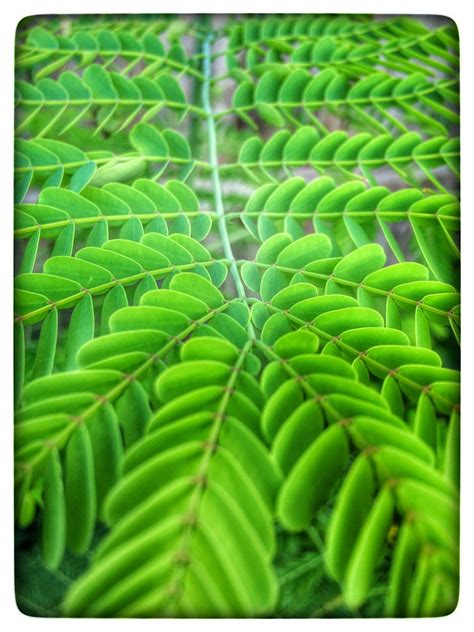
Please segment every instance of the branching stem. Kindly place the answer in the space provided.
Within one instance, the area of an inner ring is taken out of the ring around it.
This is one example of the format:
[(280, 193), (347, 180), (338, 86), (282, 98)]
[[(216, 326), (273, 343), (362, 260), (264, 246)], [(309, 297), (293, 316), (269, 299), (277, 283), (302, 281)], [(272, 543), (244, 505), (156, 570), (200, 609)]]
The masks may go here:
[[(230, 270), (239, 298), (246, 300), (246, 293), (232, 249), (227, 229), (223, 203), (222, 198), (222, 191), (220, 181), (218, 160), (217, 155), (217, 142), (215, 120), (210, 97), (210, 91), (212, 71), (212, 56), (211, 52), (213, 36), (210, 32), (206, 37), (203, 44), (204, 60), (203, 59), (204, 75), (204, 80), (202, 86), (202, 103), (207, 116), (209, 162), (211, 166), (211, 174), (214, 197), (215, 209), (217, 217), (218, 228), (225, 256), (230, 262)], [(249, 323), (248, 331), (251, 338), (254, 339), (255, 335), (252, 325)]]

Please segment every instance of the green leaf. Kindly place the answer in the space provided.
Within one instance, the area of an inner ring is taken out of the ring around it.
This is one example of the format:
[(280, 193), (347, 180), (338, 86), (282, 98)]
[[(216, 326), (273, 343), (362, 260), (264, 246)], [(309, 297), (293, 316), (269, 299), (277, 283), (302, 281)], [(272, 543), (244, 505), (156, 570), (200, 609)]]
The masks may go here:
[(43, 501), (42, 536), (42, 553), (47, 568), (56, 569), (62, 560), (64, 554), (66, 542), (66, 509), (61, 464), (57, 451), (52, 451), (49, 457), (48, 464), (45, 470), (45, 477)]
[(66, 460), (65, 483), (66, 518), (66, 540), (68, 548), (75, 553), (82, 553), (88, 548), (93, 534), (96, 512), (96, 500), (94, 466), (91, 442), (89, 434), (85, 426), (81, 424), (76, 429), (68, 445)]
[(123, 454), (122, 439), (119, 426), (118, 418), (113, 408), (109, 405), (102, 408), (97, 416), (93, 419), (88, 428), (93, 452), (95, 486), (96, 490), (97, 513), (100, 515), (104, 499), (109, 491), (120, 477), (122, 468), (122, 460)]
[(58, 331), (58, 314), (55, 308), (46, 317), (42, 325), (36, 351), (35, 359), (32, 370), (32, 379), (51, 374), (53, 369), (56, 351)]
[(392, 519), (394, 508), (394, 504), (392, 492), (389, 488), (384, 488), (377, 497), (357, 539), (354, 550), (351, 556), (345, 577), (345, 587), (344, 594), (349, 606), (353, 608), (359, 607), (366, 598), (371, 585), (373, 581), (373, 577), (382, 547)]
[(152, 156), (156, 162), (161, 158), (165, 160), (168, 155), (168, 146), (162, 135), (154, 128), (151, 125), (140, 123), (134, 127), (130, 135), (130, 140), (134, 148), (141, 154), (147, 156)]
[(94, 335), (95, 321), (92, 297), (87, 295), (78, 302), (72, 313), (71, 320), (68, 330), (68, 335), (65, 348), (66, 358), (65, 370), (71, 370), (77, 367), (77, 352), (83, 344), (92, 339)]
[(339, 492), (336, 504), (326, 536), (326, 546), (327, 550), (326, 563), (331, 574), (337, 581), (342, 582), (357, 539), (366, 519), (372, 503), (372, 498), (374, 491), (374, 477), (369, 459), (364, 455), (360, 455), (354, 463)]
[[(348, 446), (344, 431), (339, 425), (335, 425), (321, 434), (295, 465), (282, 487), (278, 503), (278, 515), (285, 527), (291, 530), (302, 530), (308, 526), (312, 518), (328, 499), (334, 485), (342, 473), (348, 459)], [(310, 481), (315, 479), (319, 481), (319, 485), (310, 485)]]

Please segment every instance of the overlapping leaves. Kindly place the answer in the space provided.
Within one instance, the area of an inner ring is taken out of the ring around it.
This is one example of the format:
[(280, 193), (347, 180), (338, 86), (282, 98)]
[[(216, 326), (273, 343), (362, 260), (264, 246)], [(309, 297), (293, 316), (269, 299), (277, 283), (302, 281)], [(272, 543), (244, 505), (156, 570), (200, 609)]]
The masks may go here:
[(147, 123), (136, 124), (128, 137), (133, 151), (118, 155), (111, 151), (103, 150), (84, 152), (78, 147), (62, 141), (49, 139), (17, 140), (15, 147), (15, 202), (21, 203), (33, 187), (64, 186), (78, 193), (86, 186), (103, 186), (108, 183), (131, 182), (140, 176), (149, 175), (151, 180), (156, 180), (171, 166), (175, 165), (178, 178), (184, 181), (190, 174), (194, 166), (188, 141), (184, 136), (171, 129), (167, 129), (161, 132)]
[(424, 140), (417, 132), (409, 132), (399, 137), (395, 138), (388, 134), (374, 135), (367, 133), (362, 133), (350, 136), (340, 129), (322, 137), (313, 127), (305, 126), (293, 134), (286, 130), (278, 132), (265, 142), (256, 135), (249, 139), (242, 145), (239, 156), (239, 162), (249, 175), (261, 183), (274, 180), (279, 171), (283, 168), (287, 173), (299, 167), (310, 166), (318, 173), (327, 173), (333, 171), (338, 178), (351, 179), (358, 178), (358, 170), (374, 187), (377, 183), (377, 173), (379, 169), (388, 167), (398, 174), (402, 180), (411, 185), (416, 181), (412, 167), (416, 166), (439, 191), (446, 192), (434, 172), (447, 166), (455, 175), (459, 175), (459, 139), (441, 136)]
[(331, 178), (324, 176), (308, 184), (300, 177), (293, 177), (280, 184), (270, 183), (257, 190), (249, 200), (244, 210), (242, 218), (246, 226), (255, 238), (264, 240), (284, 230), (294, 237), (304, 235), (304, 224), (311, 220), (316, 231), (329, 235), (337, 248), (335, 255), (371, 243), (380, 236), (398, 262), (406, 261), (406, 257), (393, 229), (400, 222), (409, 222), (417, 247), (417, 254), (429, 267), (434, 277), (439, 280), (456, 283), (459, 254), (459, 204), (455, 196), (444, 194), (425, 196), (418, 190), (406, 188), (392, 193), (385, 187), (372, 187), (367, 189), (362, 182), (349, 182), (337, 187)]
[(122, 74), (106, 70), (103, 66), (97, 64), (87, 65), (81, 76), (71, 71), (65, 71), (55, 80), (48, 78), (39, 79), (34, 85), (19, 79), (16, 85), (16, 102), (18, 114), (16, 133), (29, 132), (33, 138), (40, 138), (49, 133), (53, 136), (61, 136), (85, 118), (91, 116), (91, 109), (95, 108), (93, 119), (96, 124), (94, 135), (105, 129), (109, 132), (118, 132), (125, 128), (141, 113), (143, 123), (154, 118), (164, 107), (178, 112), (180, 117), (185, 115), (190, 106), (186, 102), (186, 96), (179, 82), (172, 75), (163, 73), (152, 79), (142, 75), (132, 78), (128, 78)]
[[(275, 563), (285, 536), (317, 544), (326, 574), (339, 586), (347, 609), (355, 614), (383, 584), (385, 616), (437, 616), (453, 610), (458, 592), (459, 410), (459, 203), (455, 194), (458, 171), (457, 40), (453, 24), (430, 30), (414, 19), (329, 16), (244, 17), (223, 29), (228, 75), (213, 77), (213, 36), (204, 22), (167, 19), (78, 20), (66, 26), (56, 20), (20, 29), (18, 58), (15, 237), (22, 240), (16, 282), (15, 452), (16, 516), (21, 528), (39, 524), (42, 556), (48, 569), (58, 569), (65, 554), (86, 554), (98, 530), (105, 531), (88, 569), (66, 595), (62, 613), (71, 616), (263, 616), (278, 613), (279, 588)], [(237, 212), (226, 213), (220, 180), (235, 179), (237, 166), (260, 185)], [(245, 129), (228, 162), (219, 161), (218, 138), (230, 115), (240, 115)], [(231, 107), (214, 111), (210, 86), (229, 75), (237, 82)], [(204, 213), (195, 193), (203, 177), (212, 175), (213, 207)], [(201, 160), (199, 125), (204, 118), (208, 132), (208, 162)], [(183, 41), (189, 35), (205, 41), (201, 51), (191, 57)], [(242, 245), (228, 227), (238, 218), (246, 235)], [(202, 105), (184, 76), (202, 89)], [(387, 172), (395, 172), (401, 182), (387, 185)], [(216, 236), (224, 254), (213, 255)], [(318, 176), (307, 180), (306, 166)], [(252, 257), (250, 242), (259, 243)]]
[(275, 604), (277, 589), (270, 561), (275, 549), (272, 510), (281, 475), (259, 438), (259, 411), (264, 402), (257, 380), (244, 369), (251, 344), (247, 343), (240, 351), (227, 341), (205, 337), (186, 342), (181, 349), (181, 362), (163, 373), (153, 386), (162, 406), (149, 422), (147, 434), (129, 451), (124, 463), (124, 477), (107, 500), (106, 517), (114, 528), (109, 538), (104, 540), (97, 554), (93, 570), (75, 588), (65, 603), (68, 614), (146, 616), (160, 610), (166, 615), (239, 616), (269, 611)]
[[(449, 124), (458, 123), (456, 79), (439, 79), (431, 84), (422, 73), (408, 75), (402, 79), (378, 71), (351, 83), (342, 73), (330, 67), (315, 75), (304, 69), (289, 70), (284, 67), (266, 72), (256, 83), (245, 81), (240, 84), (233, 97), (233, 111), (247, 122), (251, 122), (249, 112), (256, 111), (262, 119), (273, 126), (280, 127), (289, 122), (298, 126), (303, 122), (308, 121), (322, 131), (327, 131), (320, 119), (322, 112), (345, 112), (370, 130), (385, 133), (388, 127), (399, 133), (408, 131), (406, 123), (411, 120), (431, 133), (447, 134)], [(414, 102), (423, 104), (423, 109), (413, 107)]]
[[(35, 79), (39, 80), (49, 76), (73, 61), (78, 68), (89, 65), (98, 59), (104, 59), (107, 67), (113, 66), (125, 58), (127, 64), (124, 75), (130, 73), (141, 61), (148, 61), (148, 68), (144, 74), (153, 75), (159, 72), (163, 67), (192, 74), (198, 72), (189, 66), (185, 50), (179, 42), (174, 42), (167, 51), (162, 41), (156, 34), (145, 32), (142, 38), (124, 30), (119, 31), (109, 28), (100, 28), (94, 33), (81, 29), (68, 36), (55, 34), (40, 25), (29, 30), (24, 42), (19, 45), (18, 68), (35, 68)], [(166, 23), (162, 26), (166, 28)]]
[(259, 75), (286, 62), (295, 67), (322, 68), (331, 66), (350, 76), (358, 76), (371, 73), (378, 64), (387, 69), (403, 73), (422, 72), (430, 76), (436, 71), (451, 73), (451, 64), (457, 65), (457, 42), (452, 24), (430, 32), (418, 22), (404, 17), (385, 21), (379, 24), (362, 19), (358, 21), (343, 15), (331, 20), (328, 16), (313, 17), (309, 16), (280, 19), (272, 16), (261, 21), (251, 19), (232, 28), (230, 34), (230, 48), (226, 57), (230, 73), (242, 72), (241, 68)]
[[(108, 182), (101, 187), (87, 186), (79, 194), (72, 190), (50, 187), (43, 189), (36, 204), (18, 204), (15, 216), (16, 236), (29, 239), (20, 268), (20, 272), (31, 272), (35, 265), (39, 240), (44, 237), (53, 241), (52, 255), (63, 256), (73, 253), (75, 241), (85, 240), (85, 246), (100, 247), (104, 245), (112, 231), (118, 232), (120, 238), (139, 242), (146, 232), (155, 232), (165, 236), (171, 232), (183, 235), (182, 241), (191, 236), (201, 240), (207, 235), (211, 227), (211, 215), (200, 212), (198, 200), (193, 191), (180, 181), (169, 180), (164, 186), (147, 179), (141, 178), (134, 181), (133, 187), (117, 182)], [(188, 242), (190, 248), (202, 253), (203, 249)]]
[[(40, 481), (46, 467), (45, 498), (51, 493), (52, 506), (44, 508), (45, 559), (52, 566), (59, 564), (66, 543), (71, 550), (80, 552), (86, 549), (92, 537), (96, 514), (100, 513), (102, 500), (121, 469), (122, 442), (129, 446), (140, 437), (150, 414), (150, 395), (147, 386), (166, 361), (172, 363), (177, 346), (193, 333), (221, 337), (245, 343), (245, 323), (248, 316), (245, 305), (225, 301), (221, 293), (207, 279), (188, 273), (179, 273), (170, 280), (169, 288), (144, 292), (138, 307), (129, 307), (111, 299), (108, 306), (107, 334), (99, 338), (79, 341), (72, 355), (73, 363), (65, 372), (35, 378), (26, 385), (21, 395), (22, 406), (16, 427), (16, 442), (19, 491), (17, 497), (20, 515), (25, 513), (24, 504), (29, 503), (28, 520), (33, 518), (35, 501), (30, 490)], [(93, 310), (78, 316), (78, 333), (82, 335), (87, 328), (87, 318), (93, 330)], [(63, 486), (61, 467), (55, 451), (66, 446), (65, 481)], [(78, 512), (88, 516), (88, 520), (77, 520)], [(67, 339), (74, 334), (71, 321)], [(123, 436), (119, 429), (119, 418), (122, 425)]]

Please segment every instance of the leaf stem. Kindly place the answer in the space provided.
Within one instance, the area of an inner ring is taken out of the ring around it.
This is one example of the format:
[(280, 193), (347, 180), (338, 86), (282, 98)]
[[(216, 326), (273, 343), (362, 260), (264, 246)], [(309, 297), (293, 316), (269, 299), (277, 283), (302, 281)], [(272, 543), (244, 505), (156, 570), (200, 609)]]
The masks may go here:
[[(204, 211), (178, 211), (180, 212), (161, 213), (157, 212), (149, 213), (133, 212), (125, 214), (116, 215), (112, 214), (109, 215), (105, 214), (88, 217), (71, 217), (57, 221), (49, 222), (43, 224), (39, 222), (30, 226), (22, 227), (14, 230), (14, 238), (26, 238), (38, 231), (42, 231), (59, 229), (71, 224), (78, 226), (89, 227), (102, 221), (111, 222), (125, 222), (133, 218), (136, 218), (144, 222), (151, 221), (159, 217), (166, 220), (181, 218), (184, 216), (188, 218), (194, 218), (207, 214), (211, 219), (215, 219), (215, 213)], [(23, 206), (23, 212), (27, 213), (26, 206)]]
[[(202, 103), (207, 116), (208, 140), (209, 162), (211, 166), (211, 174), (214, 197), (215, 208), (219, 232), (222, 242), (222, 246), (225, 254), (225, 258), (230, 261), (230, 272), (235, 284), (238, 296), (243, 300), (247, 299), (246, 293), (232, 249), (227, 229), (222, 197), (222, 191), (220, 182), (219, 169), (217, 154), (217, 148), (216, 127), (210, 97), (210, 90), (212, 70), (211, 51), (213, 36), (210, 32), (206, 37), (203, 44), (204, 60), (203, 59), (204, 75), (204, 80), (202, 86)], [(256, 337), (252, 325), (249, 321), (248, 331), (252, 339)]]
[(115, 279), (93, 287), (85, 288), (74, 294), (55, 301), (50, 301), (45, 305), (29, 312), (24, 314), (20, 314), (16, 316), (14, 322), (27, 322), (33, 318), (37, 318), (55, 308), (68, 308), (72, 307), (82, 298), (89, 293), (91, 296), (102, 294), (118, 284), (124, 286), (137, 283), (147, 277), (156, 277), (177, 271), (182, 272), (192, 270), (199, 266), (208, 267), (212, 266), (215, 262), (221, 262), (227, 265), (228, 261), (221, 259), (218, 260), (212, 259), (211, 260), (202, 262), (194, 262), (187, 264), (174, 264), (166, 267), (153, 270), (144, 270), (139, 273), (118, 279)]
[[(191, 75), (202, 80), (203, 76), (199, 71), (195, 69), (190, 65), (181, 63), (164, 56), (142, 51), (124, 50), (120, 50), (120, 57), (138, 58), (139, 61), (149, 61), (160, 64), (160, 70), (163, 65), (168, 66), (174, 70)], [(18, 47), (19, 51), (23, 50), (27, 53), (20, 57), (18, 63), (20, 67), (29, 65), (29, 57), (35, 58), (38, 53), (45, 54), (51, 54), (52, 49), (38, 46), (31, 46), (26, 43)], [(70, 58), (74, 55), (85, 55), (90, 54), (89, 50), (77, 48), (72, 52), (68, 49), (54, 49), (54, 54), (58, 55), (62, 55)], [(107, 49), (101, 49), (96, 53), (103, 57), (112, 57), (114, 60), (118, 55), (117, 50)]]
[[(239, 376), (239, 372), (243, 367), (245, 360), (255, 341), (249, 340), (241, 350), (231, 370), (217, 409), (214, 414), (215, 420), (211, 427), (197, 475), (195, 477), (196, 485), (186, 515), (199, 517), (201, 504), (206, 489), (210, 466), (220, 441), (220, 435), (227, 416), (227, 409)], [(180, 554), (187, 560), (191, 557), (190, 552), (196, 527), (196, 523), (192, 520), (184, 524), (184, 529), (179, 550)], [(177, 606), (182, 595), (187, 565), (179, 565), (171, 583), (172, 594), (175, 598), (173, 606)]]

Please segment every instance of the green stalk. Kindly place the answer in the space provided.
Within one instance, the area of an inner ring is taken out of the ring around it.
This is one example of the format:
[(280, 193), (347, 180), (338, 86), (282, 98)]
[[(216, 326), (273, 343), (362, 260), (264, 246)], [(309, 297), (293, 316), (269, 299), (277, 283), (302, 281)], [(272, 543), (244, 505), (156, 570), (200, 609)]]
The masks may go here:
[[(217, 142), (215, 120), (210, 97), (210, 89), (212, 77), (212, 56), (211, 52), (213, 36), (210, 32), (204, 40), (203, 47), (204, 58), (203, 62), (204, 74), (204, 80), (202, 86), (202, 104), (207, 116), (208, 140), (209, 161), (211, 168), (211, 174), (217, 223), (225, 256), (230, 262), (230, 270), (239, 298), (246, 300), (247, 298), (245, 290), (233, 252), (226, 225), (226, 221), (222, 199), (222, 192), (219, 173), (219, 167), (217, 155)], [(251, 323), (249, 323), (248, 331), (251, 338), (256, 337)]]

